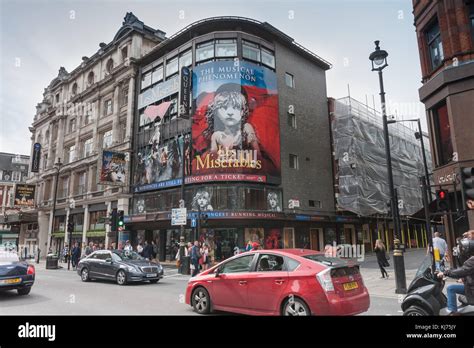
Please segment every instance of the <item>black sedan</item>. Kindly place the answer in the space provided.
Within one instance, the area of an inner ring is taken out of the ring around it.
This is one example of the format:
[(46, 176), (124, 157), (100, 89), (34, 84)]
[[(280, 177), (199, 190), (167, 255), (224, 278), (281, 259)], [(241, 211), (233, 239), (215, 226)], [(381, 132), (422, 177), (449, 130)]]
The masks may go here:
[(19, 295), (25, 295), (29, 294), (34, 283), (35, 277), (35, 267), (32, 265), (20, 260), (18, 254), (14, 251), (0, 250), (0, 291), (5, 290), (17, 290)]
[(99, 250), (80, 260), (77, 267), (77, 271), (81, 278), (85, 282), (94, 279), (103, 279), (114, 280), (120, 285), (124, 285), (130, 282), (135, 282), (150, 281), (152, 284), (158, 282), (163, 276), (163, 267), (158, 263), (151, 262), (132, 251), (114, 250)]

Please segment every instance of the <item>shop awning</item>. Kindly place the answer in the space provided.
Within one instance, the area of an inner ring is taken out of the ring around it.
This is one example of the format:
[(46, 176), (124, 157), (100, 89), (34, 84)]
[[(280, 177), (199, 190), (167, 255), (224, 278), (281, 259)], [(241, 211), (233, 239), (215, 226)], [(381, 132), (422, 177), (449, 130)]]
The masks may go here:
[(104, 237), (106, 236), (106, 232), (105, 230), (103, 231), (87, 231), (86, 233), (86, 237)]

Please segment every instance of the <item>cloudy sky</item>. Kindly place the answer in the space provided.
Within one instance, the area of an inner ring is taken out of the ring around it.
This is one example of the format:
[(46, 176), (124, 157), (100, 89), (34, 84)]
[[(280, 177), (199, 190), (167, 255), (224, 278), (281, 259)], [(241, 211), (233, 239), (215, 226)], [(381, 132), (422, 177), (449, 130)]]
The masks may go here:
[(170, 0), (0, 0), (0, 152), (30, 154), (31, 134), (28, 129), (33, 120), (37, 103), (41, 101), (44, 89), (57, 74), (60, 66), (64, 66), (70, 72), (80, 64), (82, 56), (92, 56), (98, 49), (99, 42), (110, 42), (121, 25), (126, 12), (131, 11), (147, 25), (162, 30), (169, 36), (195, 21), (206, 17), (230, 15), (248, 17), (268, 22), (295, 39), (299, 43), (332, 63), (333, 68), (327, 72), (328, 95), (337, 98), (347, 96), (349, 88), (352, 97), (380, 108), (377, 74), (370, 71), (369, 55), (374, 49), (374, 40), (380, 40), (382, 48), (389, 52), (389, 66), (384, 70), (385, 86), (387, 94), (388, 112), (406, 118), (422, 117), (425, 126), (424, 109), (418, 98), (421, 76), (411, 0), (215, 0), (192, 0), (188, 1)]

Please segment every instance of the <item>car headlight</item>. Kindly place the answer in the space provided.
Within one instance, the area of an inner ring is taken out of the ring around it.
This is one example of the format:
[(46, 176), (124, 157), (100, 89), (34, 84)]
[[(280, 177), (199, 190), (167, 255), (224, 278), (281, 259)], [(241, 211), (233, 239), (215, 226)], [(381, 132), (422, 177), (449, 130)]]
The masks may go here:
[(133, 266), (127, 266), (127, 269), (131, 272), (140, 272), (140, 270)]

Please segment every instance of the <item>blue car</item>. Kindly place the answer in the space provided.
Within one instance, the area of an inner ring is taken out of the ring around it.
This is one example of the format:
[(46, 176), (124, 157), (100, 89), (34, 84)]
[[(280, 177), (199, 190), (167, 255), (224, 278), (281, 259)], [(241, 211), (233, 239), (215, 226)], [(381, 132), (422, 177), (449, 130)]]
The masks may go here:
[(21, 261), (16, 251), (4, 250), (0, 250), (0, 291), (7, 290), (17, 290), (19, 295), (25, 295), (29, 294), (34, 283), (35, 279), (35, 267), (27, 262), (25, 261)]

